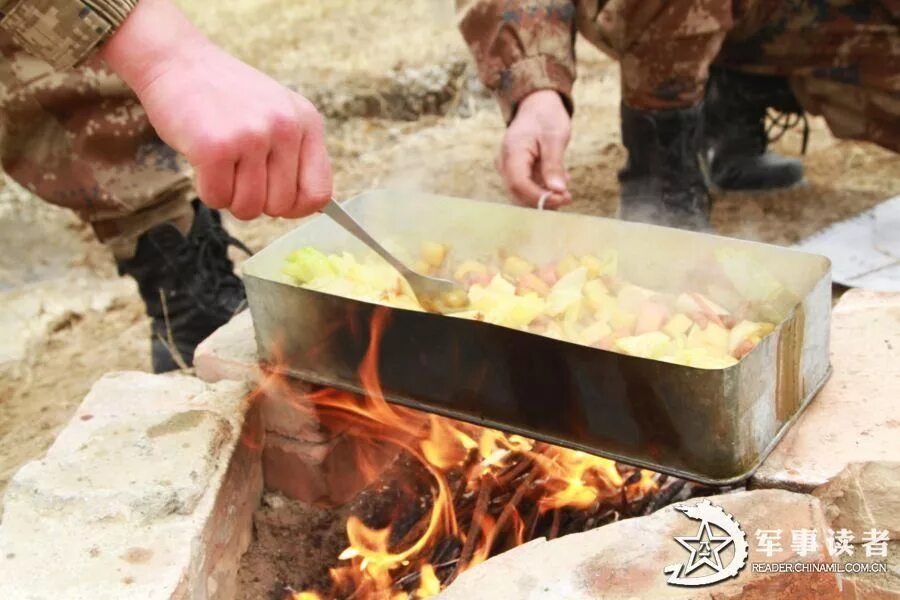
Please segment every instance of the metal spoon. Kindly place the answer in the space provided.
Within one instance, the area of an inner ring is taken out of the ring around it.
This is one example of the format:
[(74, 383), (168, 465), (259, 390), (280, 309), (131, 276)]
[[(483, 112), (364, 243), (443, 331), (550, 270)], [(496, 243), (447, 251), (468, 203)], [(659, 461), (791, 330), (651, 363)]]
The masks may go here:
[(333, 198), (320, 210), (365, 244), (383, 258), (401, 274), (409, 284), (423, 308), (429, 311), (443, 314), (462, 311), (467, 303), (467, 293), (464, 287), (450, 280), (422, 275), (414, 271), (399, 260), (378, 242), (348, 213)]

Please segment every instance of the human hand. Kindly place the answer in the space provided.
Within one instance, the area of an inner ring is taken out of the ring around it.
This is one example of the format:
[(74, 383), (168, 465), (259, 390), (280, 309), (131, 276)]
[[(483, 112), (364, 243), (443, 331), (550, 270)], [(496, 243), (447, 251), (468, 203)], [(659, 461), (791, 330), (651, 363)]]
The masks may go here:
[(202, 36), (168, 0), (142, 0), (112, 39), (103, 48), (104, 57), (135, 91), (157, 133), (167, 144), (185, 156), (195, 169), (199, 196), (210, 207), (230, 210), (236, 218), (247, 220), (263, 214), (279, 217), (296, 218), (316, 212), (332, 197), (331, 166), (325, 145), (323, 119), (309, 101), (262, 73), (227, 54)]
[(564, 153), (571, 136), (571, 119), (558, 93), (552, 90), (540, 90), (530, 94), (519, 103), (516, 115), (505, 134), (498, 163), (498, 168), (508, 189), (518, 203), (528, 206), (537, 207), (542, 196), (547, 196), (543, 207), (553, 209), (572, 202), (571, 195), (567, 188), (569, 177), (564, 165)]

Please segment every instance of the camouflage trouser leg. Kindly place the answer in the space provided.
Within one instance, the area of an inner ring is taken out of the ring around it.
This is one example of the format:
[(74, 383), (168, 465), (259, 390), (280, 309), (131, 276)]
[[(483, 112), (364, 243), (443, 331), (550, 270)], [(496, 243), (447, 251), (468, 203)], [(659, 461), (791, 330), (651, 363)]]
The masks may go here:
[(811, 113), (824, 116), (833, 133), (839, 137), (871, 141), (900, 153), (900, 4), (892, 0), (872, 1), (850, 0), (767, 0), (756, 3), (753, 10), (737, 20), (735, 29), (730, 32), (715, 64), (756, 73), (781, 75), (788, 77), (801, 105)]
[(111, 247), (117, 258), (127, 258), (133, 253), (137, 237), (157, 224), (172, 220), (183, 229), (189, 227), (192, 217), (190, 203), (193, 192), (190, 166), (157, 137), (135, 97), (122, 81), (97, 61), (68, 72), (56, 72), (46, 63), (25, 54), (0, 34), (0, 155), (6, 174), (47, 202), (72, 209), (92, 225), (99, 238)]

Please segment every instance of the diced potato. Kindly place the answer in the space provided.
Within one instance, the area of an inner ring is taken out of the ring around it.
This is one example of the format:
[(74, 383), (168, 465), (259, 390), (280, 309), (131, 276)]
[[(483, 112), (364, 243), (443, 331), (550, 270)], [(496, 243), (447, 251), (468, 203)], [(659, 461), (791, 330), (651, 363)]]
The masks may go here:
[(672, 340), (671, 345), (673, 352), (677, 352), (685, 349), (687, 344), (687, 338), (685, 334), (677, 334), (671, 338)]
[(574, 304), (580, 301), (582, 297), (582, 289), (586, 281), (587, 271), (583, 267), (579, 267), (560, 278), (552, 288), (547, 298), (547, 314), (551, 316), (557, 316), (563, 313), (567, 310)]
[(670, 342), (670, 338), (662, 332), (657, 331), (641, 335), (626, 337), (616, 340), (615, 344), (615, 348), (629, 355), (647, 358), (657, 358), (663, 355)]
[[(346, 297), (364, 299), (358, 294), (353, 282), (338, 276), (321, 276), (306, 284), (307, 288), (326, 293)], [(377, 293), (373, 296), (377, 299)]]
[(697, 292), (683, 293), (678, 296), (675, 303), (675, 307), (679, 312), (690, 313), (703, 313), (710, 317), (729, 314), (728, 310), (720, 306), (708, 298)]
[(484, 287), (487, 287), (493, 279), (493, 275), (489, 272), (480, 273), (470, 272), (463, 278), (462, 283), (467, 286), (480, 285)]
[(775, 328), (775, 324), (767, 322), (759, 323), (760, 327), (760, 331), (759, 333), (760, 337), (764, 337), (769, 334), (773, 332)]
[(578, 260), (573, 256), (569, 255), (562, 259), (556, 264), (555, 271), (558, 278), (562, 278), (566, 275), (577, 269), (580, 265)]
[(453, 275), (456, 280), (462, 282), (469, 274), (487, 274), (488, 270), (487, 266), (480, 262), (472, 260), (465, 260), (457, 266)]
[(441, 267), (447, 255), (448, 249), (444, 244), (429, 241), (422, 244), (421, 253), (422, 259), (434, 269)]
[(599, 309), (603, 301), (602, 298), (610, 296), (609, 291), (605, 284), (599, 279), (591, 279), (584, 284), (583, 288), (583, 292), (590, 308), (595, 311)]
[(600, 321), (595, 321), (582, 330), (577, 339), (581, 344), (593, 346), (600, 343), (605, 338), (609, 337), (612, 333), (612, 328), (606, 322)]
[(730, 330), (729, 337), (728, 350), (729, 354), (734, 354), (735, 349), (743, 342), (755, 338), (757, 342), (761, 337), (759, 334), (760, 328), (760, 324), (755, 322), (743, 320)]
[(491, 312), (485, 314), (485, 321), (518, 329), (523, 329), (543, 312), (545, 302), (535, 294), (528, 294), (524, 296), (512, 296), (510, 300), (503, 302)]
[(728, 351), (733, 357), (740, 358), (746, 354), (767, 335), (774, 330), (774, 325), (770, 323), (760, 322), (756, 322), (744, 320), (739, 323), (730, 331), (729, 336)]
[(466, 306), (468, 302), (467, 295), (461, 291), (454, 291), (446, 293), (442, 296), (441, 300), (446, 307), (451, 308), (461, 308)]
[(728, 348), (729, 334), (728, 330), (714, 323), (711, 323), (702, 331), (707, 341), (707, 346), (712, 354), (716, 356), (728, 356)]
[(683, 313), (677, 313), (671, 317), (667, 323), (663, 326), (662, 330), (672, 338), (676, 338), (680, 336), (685, 336), (693, 323), (689, 317)]
[(579, 262), (581, 266), (587, 269), (588, 277), (593, 278), (599, 277), (602, 273), (602, 264), (596, 256), (587, 255), (580, 257)]
[(667, 306), (659, 302), (653, 301), (648, 301), (643, 304), (638, 314), (635, 326), (635, 334), (639, 335), (661, 330), (663, 326), (669, 318), (670, 312)]
[(560, 325), (554, 321), (550, 321), (547, 325), (544, 334), (545, 336), (560, 340), (564, 340), (564, 335), (562, 329)]
[(630, 312), (637, 313), (645, 302), (649, 301), (659, 294), (658, 293), (643, 287), (631, 284), (627, 284), (620, 289), (617, 295), (618, 302), (621, 309)]
[(690, 327), (685, 340), (685, 347), (688, 349), (693, 349), (702, 348), (706, 345), (706, 340), (701, 327), (695, 324)]
[(527, 331), (543, 335), (546, 331), (548, 324), (552, 321), (544, 315), (540, 315), (528, 324)]
[(705, 312), (698, 311), (689, 313), (689, 316), (693, 322), (702, 329), (706, 327), (710, 323), (710, 319)]
[(530, 292), (534, 292), (542, 296), (547, 296), (550, 291), (550, 286), (542, 279), (533, 273), (529, 272), (522, 275), (518, 278), (517, 293), (522, 294)]
[(601, 277), (603, 282), (607, 287), (610, 291), (611, 294), (617, 294), (623, 286), (623, 281), (618, 277), (614, 275), (605, 275)]
[(531, 263), (517, 256), (512, 255), (505, 259), (502, 270), (503, 274), (515, 280), (520, 278), (523, 275), (533, 272), (536, 268)]
[(554, 264), (548, 264), (539, 268), (536, 272), (537, 276), (541, 278), (547, 285), (552, 287), (558, 281), (559, 277), (556, 272)]
[(569, 307), (563, 315), (562, 326), (567, 339), (574, 340), (578, 338), (581, 327), (578, 325), (583, 313), (582, 308), (583, 301), (580, 299)]
[(515, 295), (515, 286), (500, 274), (496, 274), (492, 279), (488, 287), (490, 289), (495, 292), (500, 294), (511, 295)]
[(595, 278), (605, 275), (615, 275), (617, 271), (617, 254), (615, 250), (608, 250), (599, 257), (591, 255), (585, 255), (580, 258), (580, 264), (588, 270), (588, 277)]
[(583, 301), (579, 299), (578, 301), (569, 306), (569, 307), (563, 315), (563, 321), (568, 323), (573, 326), (576, 326), (581, 319), (584, 313), (583, 308)]
[(635, 324), (637, 320), (637, 314), (622, 310), (617, 307), (613, 312), (610, 318), (609, 323), (614, 330), (625, 330), (629, 332), (629, 334), (633, 332)]
[(593, 312), (595, 319), (609, 322), (615, 313), (619, 310), (617, 300), (611, 295), (595, 297), (596, 307)]
[(426, 275), (431, 275), (433, 272), (433, 266), (429, 263), (424, 260), (418, 260), (413, 263), (412, 268), (415, 272)]
[(697, 368), (712, 369), (721, 369), (729, 367), (737, 363), (737, 360), (730, 356), (725, 355), (721, 356), (716, 356), (712, 355), (704, 348), (684, 349), (670, 358), (670, 362)]
[(607, 336), (590, 345), (596, 348), (608, 351), (614, 351), (614, 345), (615, 341), (612, 336)]
[(472, 310), (476, 310), (482, 313), (485, 321), (514, 328), (523, 328), (544, 312), (545, 303), (536, 293), (529, 293), (522, 295), (516, 295), (516, 288), (499, 273), (493, 278), (488, 286), (475, 285), (470, 288), (468, 294), (469, 303)]

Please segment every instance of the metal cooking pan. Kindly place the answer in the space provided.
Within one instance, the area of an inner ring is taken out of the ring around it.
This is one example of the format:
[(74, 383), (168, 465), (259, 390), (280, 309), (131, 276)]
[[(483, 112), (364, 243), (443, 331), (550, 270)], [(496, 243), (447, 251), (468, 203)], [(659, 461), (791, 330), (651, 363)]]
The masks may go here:
[(485, 323), (399, 309), (384, 309), (373, 304), (307, 290), (286, 283), (280, 271), (286, 255), (307, 244), (326, 252), (365, 253), (365, 247), (324, 216), (312, 218), (244, 263), (243, 271), (262, 361), (293, 376), (319, 384), (362, 392), (358, 369), (368, 347), (374, 310), (389, 311), (380, 346), (380, 380), (388, 401), (527, 436), (701, 482), (724, 486), (749, 477), (830, 374), (828, 347), (831, 303), (830, 263), (825, 258), (763, 244), (568, 213), (554, 213), (411, 192), (374, 191), (348, 201), (344, 206), (379, 239), (391, 240), (398, 251), (418, 249), (424, 240), (449, 242), (456, 257), (486, 258), (502, 248), (537, 263), (571, 254), (599, 253), (611, 247), (618, 249), (620, 274), (634, 283), (655, 289), (676, 291), (718, 247), (735, 248), (750, 255), (784, 286), (776, 329), (737, 364), (722, 370), (705, 370), (619, 354)]

